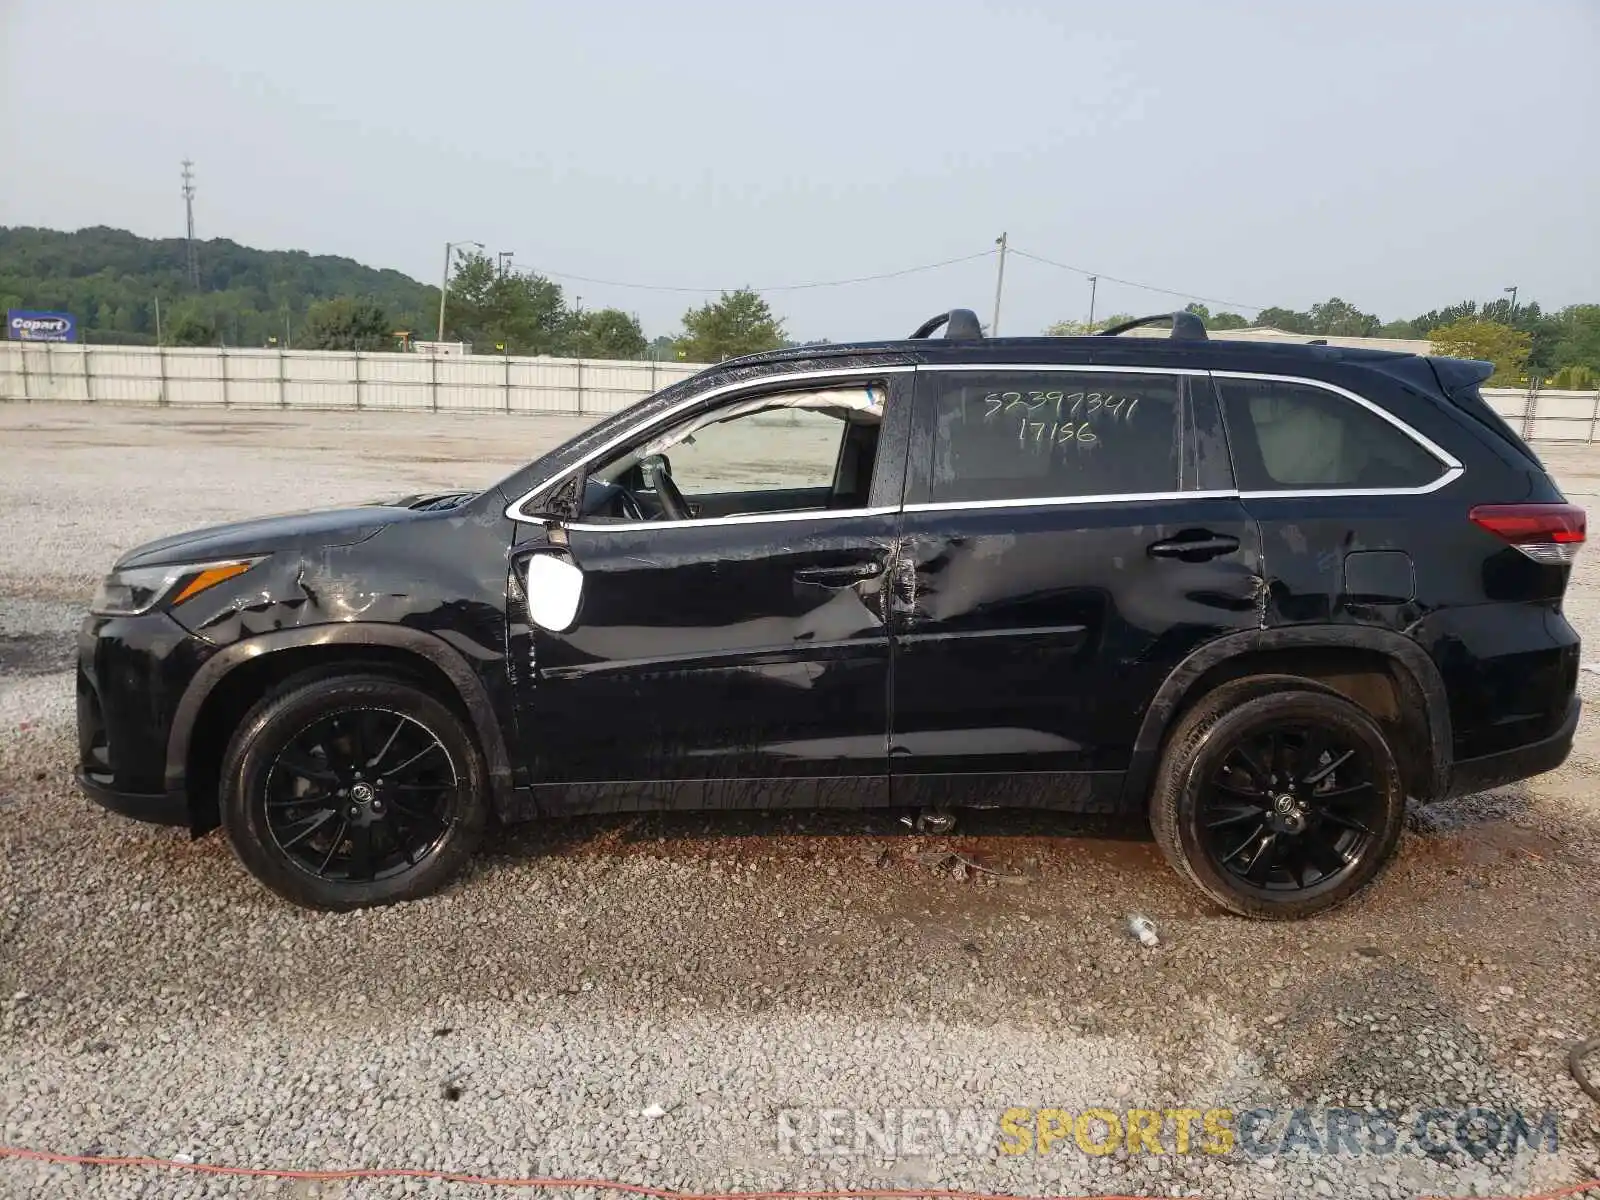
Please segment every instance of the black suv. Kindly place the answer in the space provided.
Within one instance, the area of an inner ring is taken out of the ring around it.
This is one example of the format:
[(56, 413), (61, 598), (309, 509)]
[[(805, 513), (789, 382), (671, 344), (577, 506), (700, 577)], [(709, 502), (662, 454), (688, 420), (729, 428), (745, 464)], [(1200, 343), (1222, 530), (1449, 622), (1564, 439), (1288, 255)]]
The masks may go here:
[(1298, 917), (1337, 905), (1375, 877), (1398, 843), (1407, 796), (1425, 802), (1530, 776), (1562, 763), (1575, 733), (1579, 644), (1561, 602), (1586, 519), (1478, 392), (1488, 364), (1357, 349), (1209, 340), (1196, 318), (1171, 314), (1171, 336), (985, 339), (970, 311), (953, 310), (901, 341), (793, 349), (725, 362), (607, 419), (486, 491), (253, 521), (177, 536), (128, 552), (107, 578), (80, 635), (78, 703), (83, 788), (111, 809), (206, 831), (220, 823), (249, 870), (291, 901), (337, 909), (422, 896), (454, 874), (491, 822), (629, 809), (896, 805), (938, 816), (962, 805), (1149, 813), (1159, 844), (1184, 878), (1224, 909), (1256, 917)]

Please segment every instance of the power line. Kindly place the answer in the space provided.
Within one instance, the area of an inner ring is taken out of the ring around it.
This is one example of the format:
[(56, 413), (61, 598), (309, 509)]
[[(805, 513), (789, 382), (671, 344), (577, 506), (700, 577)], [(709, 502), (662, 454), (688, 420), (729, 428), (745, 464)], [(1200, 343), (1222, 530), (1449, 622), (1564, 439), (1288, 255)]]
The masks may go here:
[[(843, 286), (899, 277), (987, 257), (996, 253), (995, 249), (987, 249), (973, 254), (882, 273), (843, 279), (763, 286), (745, 285), (758, 292), (779, 292)], [(541, 274), (556, 278), (597, 285), (650, 291), (703, 294), (716, 294), (737, 289), (722, 287), (702, 287), (647, 284), (603, 279), (542, 268), (534, 268)]]
[(1233, 309), (1247, 309), (1260, 312), (1265, 306), (1207, 296), (1149, 285), (1049, 259), (1012, 246), (1009, 253), (1043, 264), (1078, 274), (1088, 278), (1108, 281), (1143, 290), (1189, 300), (1197, 300), (1210, 304), (1224, 305)]

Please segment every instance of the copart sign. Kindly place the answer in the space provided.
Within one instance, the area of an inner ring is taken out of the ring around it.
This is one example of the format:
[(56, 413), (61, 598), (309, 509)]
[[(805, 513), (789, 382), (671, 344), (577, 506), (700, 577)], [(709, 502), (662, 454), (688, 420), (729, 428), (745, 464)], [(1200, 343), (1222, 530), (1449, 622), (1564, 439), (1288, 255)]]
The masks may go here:
[(15, 340), (71, 342), (76, 340), (76, 318), (70, 313), (13, 309), (7, 311), (7, 338)]

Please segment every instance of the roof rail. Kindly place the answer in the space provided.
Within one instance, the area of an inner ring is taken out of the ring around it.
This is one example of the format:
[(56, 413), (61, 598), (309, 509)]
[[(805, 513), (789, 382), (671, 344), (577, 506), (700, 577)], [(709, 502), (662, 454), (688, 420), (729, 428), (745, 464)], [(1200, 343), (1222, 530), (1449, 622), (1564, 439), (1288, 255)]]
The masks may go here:
[(1175, 340), (1209, 340), (1202, 318), (1185, 310), (1164, 314), (1158, 314), (1128, 320), (1100, 331), (1099, 336), (1115, 336), (1135, 328), (1170, 321), (1172, 326), (1170, 337)]
[(944, 340), (972, 341), (982, 340), (982, 328), (975, 313), (967, 309), (957, 308), (928, 319), (909, 336), (911, 340), (927, 339), (941, 326), (945, 327)]

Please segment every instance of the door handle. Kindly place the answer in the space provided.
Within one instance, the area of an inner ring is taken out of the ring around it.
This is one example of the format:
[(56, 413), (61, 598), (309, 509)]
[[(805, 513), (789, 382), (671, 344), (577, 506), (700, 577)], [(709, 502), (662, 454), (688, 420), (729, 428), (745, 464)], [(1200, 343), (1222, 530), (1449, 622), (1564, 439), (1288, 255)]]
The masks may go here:
[(1215, 534), (1209, 531), (1202, 530), (1181, 534), (1177, 537), (1156, 542), (1148, 546), (1147, 553), (1153, 558), (1172, 558), (1187, 562), (1201, 562), (1237, 551), (1241, 545), (1239, 539), (1232, 536)]
[(793, 575), (797, 582), (834, 588), (840, 588), (880, 576), (884, 569), (882, 562), (872, 562), (840, 566), (798, 568)]

